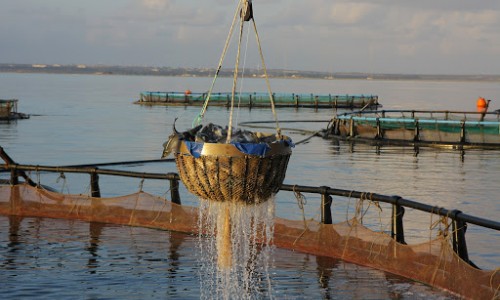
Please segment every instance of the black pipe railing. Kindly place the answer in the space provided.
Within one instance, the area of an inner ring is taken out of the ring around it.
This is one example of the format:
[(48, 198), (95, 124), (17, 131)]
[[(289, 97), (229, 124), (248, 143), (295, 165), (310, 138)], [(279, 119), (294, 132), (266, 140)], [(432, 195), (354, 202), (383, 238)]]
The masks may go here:
[[(467, 224), (472, 224), (496, 230), (500, 230), (500, 222), (485, 219), (465, 214), (458, 210), (449, 210), (443, 207), (433, 206), (410, 200), (397, 196), (390, 196), (378, 194), (324, 187), (301, 186), (282, 184), (280, 190), (321, 194), (322, 198), (333, 195), (352, 198), (364, 199), (391, 204), (393, 207), (391, 233), (392, 238), (400, 243), (405, 244), (403, 223), (404, 207), (412, 208), (421, 211), (431, 213), (450, 218), (452, 220), (453, 244), (453, 249), (464, 261), (477, 268), (475, 264), (469, 260), (465, 235)], [(330, 210), (330, 206), (322, 205), (322, 216), (332, 213), (323, 210)]]
[(407, 207), (422, 211), (456, 219), (468, 223), (496, 230), (500, 230), (500, 222), (488, 220), (486, 219), (473, 216), (459, 212), (455, 214), (453, 210), (449, 210), (443, 207), (433, 206), (410, 200), (397, 196), (390, 196), (373, 193), (362, 192), (358, 191), (340, 189), (308, 186), (294, 185), (283, 184), (280, 189), (286, 191), (297, 191), (309, 193), (323, 194), (347, 197), (350, 198), (367, 199), (380, 202)]
[[(171, 201), (177, 204), (181, 204), (181, 201), (179, 193), (179, 186), (178, 181), (181, 179), (177, 173), (149, 173), (118, 170), (106, 169), (101, 169), (93, 165), (71, 166), (66, 167), (56, 166), (30, 165), (11, 164), (13, 163), (0, 165), (0, 169), (11, 170), (11, 185), (18, 181), (18, 177), (22, 172), (26, 171), (68, 173), (86, 173), (90, 175), (91, 197), (100, 197), (99, 176), (97, 175), (103, 175), (129, 177), (147, 179), (170, 180), (170, 185)], [(36, 186), (38, 185), (31, 180), (26, 182), (32, 186)], [(124, 165), (128, 163), (120, 163)]]
[[(403, 220), (405, 208), (410, 208), (452, 219), (453, 249), (463, 260), (476, 267), (469, 259), (465, 235), (467, 224), (471, 224), (500, 231), (500, 222), (490, 220), (466, 214), (458, 210), (451, 210), (441, 207), (429, 205), (397, 196), (391, 196), (350, 190), (338, 189), (325, 186), (320, 187), (283, 184), (279, 190), (296, 192), (317, 194), (321, 195), (321, 223), (326, 224), (332, 224), (332, 215), (331, 210), (332, 196), (338, 196), (350, 198), (355, 198), (391, 204), (392, 208), (392, 214), (391, 237), (399, 243), (405, 244)], [(182, 204), (179, 193), (179, 182), (180, 178), (177, 173), (150, 173), (105, 169), (100, 169), (96, 165), (121, 165), (141, 163), (152, 161), (139, 161), (115, 163), (92, 164), (66, 167), (31, 165), (19, 165), (10, 160), (10, 163), (0, 165), (0, 170), (10, 171), (11, 176), (10, 183), (15, 184), (19, 182), (18, 177), (23, 176), (27, 183), (33, 186), (38, 186), (23, 171), (85, 173), (90, 174), (91, 179), (91, 196), (100, 198), (99, 175), (105, 175), (131, 177), (146, 179), (170, 180), (171, 201), (178, 204)], [(4, 150), (0, 148), (0, 152)]]

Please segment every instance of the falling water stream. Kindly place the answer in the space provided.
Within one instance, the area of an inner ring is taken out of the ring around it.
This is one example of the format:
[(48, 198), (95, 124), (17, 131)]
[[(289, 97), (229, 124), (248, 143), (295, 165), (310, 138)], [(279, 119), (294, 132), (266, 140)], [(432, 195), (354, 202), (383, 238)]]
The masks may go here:
[(259, 204), (244, 204), (233, 202), (218, 202), (201, 200), (199, 214), (199, 225), (200, 239), (198, 244), (199, 252), (201, 299), (231, 299), (272, 298), (271, 277), (269, 273), (269, 268), (271, 263), (272, 251), (271, 241), (273, 236), (275, 209), (274, 198)]

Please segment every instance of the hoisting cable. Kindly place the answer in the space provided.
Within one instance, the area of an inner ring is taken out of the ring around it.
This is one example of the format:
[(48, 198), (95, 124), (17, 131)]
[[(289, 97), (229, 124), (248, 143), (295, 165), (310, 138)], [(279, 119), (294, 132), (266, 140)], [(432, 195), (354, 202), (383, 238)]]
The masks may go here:
[[(243, 9), (248, 9), (248, 6), (244, 5), (241, 11), (240, 16), (240, 27), (238, 40), (238, 44), (234, 71), (233, 78), (231, 101), (230, 113), (228, 127), (226, 143), (230, 143), (232, 135), (233, 111), (234, 113), (234, 101), (237, 84), (237, 81), (240, 55), (241, 51), (241, 44), (243, 32), (244, 19), (247, 13), (243, 14)], [(247, 4), (247, 0), (241, 0), (240, 3), (244, 1)]]
[(243, 89), (243, 80), (245, 75), (246, 65), (247, 55), (248, 51), (249, 35), (250, 27), (248, 27), (246, 35), (245, 49), (244, 54), (243, 61), (243, 65), (241, 73), (242, 83), (240, 84), (238, 98), (238, 102), (237, 109), (238, 107), (236, 118), (236, 123), (238, 123), (240, 114), (239, 115)]
[(223, 49), (215, 75), (213, 79), (212, 84), (209, 90), (205, 101), (200, 112), (197, 117), (193, 121), (192, 126), (193, 128), (201, 124), (209, 102), (215, 83), (215, 82), (222, 67), (223, 62), (231, 39), (238, 14), (240, 10), (242, 0), (240, 1), (234, 15), (230, 29), (229, 33), (226, 39), (224, 48)]
[[(256, 24), (254, 19), (252, 16), (252, 20), (255, 33), (258, 47), (261, 60), (265, 77), (266, 82), (270, 99), (272, 112), (275, 119), (276, 125), (277, 135), (277, 139), (281, 139), (281, 131), (277, 115), (275, 108), (274, 98), (272, 94), (271, 88), (269, 80), (262, 50), (260, 42), (260, 39), (257, 30)], [(252, 0), (247, 0), (250, 1)]]
[(271, 88), (260, 41), (255, 21), (253, 17), (252, 0), (240, 0), (237, 7), (229, 33), (219, 63), (217, 70), (201, 111), (193, 122), (193, 127), (197, 126), (201, 123), (207, 108), (216, 79), (221, 69), (223, 61), (227, 51), (228, 47), (234, 28), (238, 14), (240, 15), (240, 33), (238, 45), (238, 51), (236, 61), (233, 83), (230, 117), (228, 128), (227, 143), (230, 142), (232, 130), (232, 116), (234, 108), (234, 100), (238, 71), (238, 67), (240, 52), (243, 26), (243, 22), (252, 20), (260, 56), (270, 100), (272, 112), (276, 123), (277, 140), (282, 138), (282, 137), (278, 119), (275, 107), (274, 99)]

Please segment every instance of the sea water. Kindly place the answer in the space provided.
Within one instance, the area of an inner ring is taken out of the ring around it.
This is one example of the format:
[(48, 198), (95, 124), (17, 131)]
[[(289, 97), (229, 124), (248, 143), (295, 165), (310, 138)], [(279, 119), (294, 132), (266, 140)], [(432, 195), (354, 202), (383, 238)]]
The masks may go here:
[[(32, 114), (30, 119), (0, 124), (0, 145), (17, 163), (40, 165), (69, 165), (154, 159), (161, 157), (163, 143), (171, 133), (174, 119), (178, 118), (176, 125), (180, 130), (189, 129), (200, 108), (188, 107), (141, 106), (133, 104), (141, 91), (205, 91), (211, 82), (212, 78), (196, 78), (132, 76), (19, 74), (2, 73), (0, 77), (0, 99), (19, 98), (18, 112)], [(88, 298), (135, 298), (139, 297), (160, 298), (170, 295), (185, 298), (200, 298), (202, 282), (194, 249), (197, 238), (149, 229), (137, 229), (105, 224), (101, 230), (94, 230), (96, 225), (73, 221), (26, 218), (17, 223), (6, 217), (0, 217), (1, 225), (2, 294), (14, 297), (21, 295), (84, 295)], [(498, 180), (500, 173), (500, 152), (491, 150), (472, 150), (461, 153), (453, 150), (424, 148), (416, 155), (412, 148), (389, 146), (378, 148), (369, 145), (340, 143), (315, 137), (306, 143), (297, 145), (293, 150), (284, 184), (321, 186), (399, 196), (431, 205), (460, 210), (465, 213), (498, 221)], [(269, 271), (273, 293), (283, 298), (301, 298), (311, 295), (319, 297), (358, 298), (369, 295), (386, 298), (422, 293), (426, 297), (443, 295), (424, 286), (381, 272), (333, 260), (275, 249)], [(274, 92), (330, 94), (376, 94), (384, 109), (474, 110), (478, 95), (492, 100), (491, 109), (499, 108), (497, 101), (500, 90), (498, 83), (475, 82), (345, 80), (291, 80), (275, 79), (270, 81)], [(292, 109), (278, 109), (278, 115), (283, 132), (297, 142), (308, 137), (302, 130), (306, 129), (312, 132), (323, 129), (337, 110)], [(495, 269), (500, 265), (500, 236), (497, 232), (470, 225), (466, 234), (470, 258), (482, 268)], [(291, 219), (319, 219), (321, 198), (314, 195), (305, 195), (304, 205), (300, 207), (294, 194), (281, 191), (275, 198), (275, 216)], [(102, 197), (123, 195), (143, 189), (154, 194), (168, 195), (168, 183), (161, 181), (100, 176)], [(87, 175), (33, 173), (30, 177), (63, 192), (89, 193), (89, 179)], [(405, 237), (410, 244), (427, 241), (433, 233), (429, 229), (438, 217), (407, 210), (405, 217)], [(354, 200), (334, 197), (332, 209), (334, 222), (341, 222), (353, 216)], [(112, 168), (144, 172), (177, 172), (173, 163), (119, 165)], [(268, 109), (237, 110), (234, 122), (274, 120)], [(209, 106), (205, 121), (220, 124), (227, 122), (228, 109)], [(258, 79), (247, 79), (240, 83), (242, 89), (248, 91), (266, 91)], [(200, 201), (181, 186), (181, 197), (183, 205), (200, 206)], [(388, 231), (378, 221), (377, 210), (364, 223), (374, 229)], [(222, 78), (216, 86), (220, 92), (230, 91), (231, 80)], [(318, 122), (291, 123), (286, 120), (314, 120)], [(321, 274), (331, 274), (329, 278), (317, 277)], [(391, 207), (382, 207), (384, 214)], [(0, 174), (5, 179), (9, 174)]]

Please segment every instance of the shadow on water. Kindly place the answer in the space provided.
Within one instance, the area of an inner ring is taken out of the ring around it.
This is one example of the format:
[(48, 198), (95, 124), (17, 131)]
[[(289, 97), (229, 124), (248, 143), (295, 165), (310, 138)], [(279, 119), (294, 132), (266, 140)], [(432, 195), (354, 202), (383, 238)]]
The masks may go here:
[(330, 282), (334, 274), (333, 269), (340, 265), (340, 261), (337, 259), (326, 257), (317, 256), (316, 259), (317, 268), (318, 276), (318, 281), (320, 286), (323, 291), (322, 299), (333, 299), (331, 295), (334, 289), (333, 287), (330, 287)]
[(9, 216), (9, 228), (8, 233), (9, 231), (8, 239), (9, 241), (7, 245), (8, 251), (10, 255), (5, 260), (5, 266), (7, 269), (11, 267), (15, 268), (16, 264), (15, 260), (15, 256), (14, 256), (18, 249), (18, 247), (22, 246), (22, 242), (20, 240), (20, 227), (23, 217), (17, 216)]
[(99, 255), (98, 250), (100, 238), (104, 225), (105, 224), (92, 222), (89, 225), (89, 235), (90, 235), (88, 250), (90, 255), (88, 261), (87, 266), (89, 269), (91, 274), (95, 274), (95, 269), (99, 267), (98, 260)]

